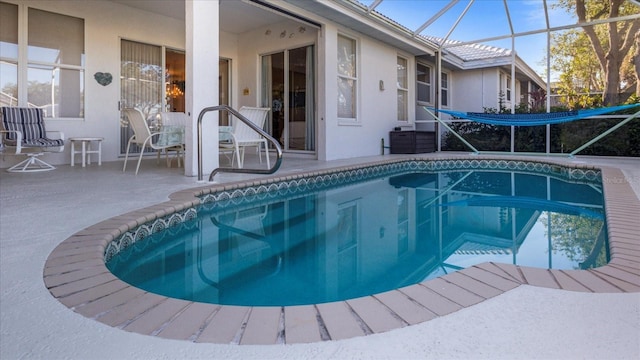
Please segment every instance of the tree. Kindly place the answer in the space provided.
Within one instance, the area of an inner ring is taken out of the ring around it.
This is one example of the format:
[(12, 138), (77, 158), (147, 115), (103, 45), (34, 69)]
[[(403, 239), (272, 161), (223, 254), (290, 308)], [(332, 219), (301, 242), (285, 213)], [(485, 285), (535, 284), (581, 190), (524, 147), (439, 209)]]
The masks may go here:
[[(640, 38), (640, 21), (636, 20), (612, 22), (599, 25), (582, 26), (583, 32), (570, 31), (559, 35), (554, 35), (554, 46), (551, 52), (559, 57), (560, 64), (554, 63), (555, 70), (559, 70), (567, 77), (562, 82), (567, 88), (570, 81), (577, 78), (584, 80), (588, 78), (587, 82), (582, 81), (582, 87), (572, 89), (578, 93), (593, 90), (603, 91), (602, 101), (605, 106), (615, 105), (623, 102), (622, 94), (624, 90), (635, 86), (636, 95), (640, 95), (640, 87), (639, 83), (640, 73), (638, 42)], [(608, 19), (638, 13), (640, 8), (629, 1), (621, 0), (559, 0), (556, 6), (577, 14), (579, 24), (600, 19)], [(594, 59), (599, 68), (596, 72), (591, 71), (591, 75), (587, 75)], [(585, 54), (585, 45), (586, 41), (591, 45), (592, 55)], [(570, 62), (566, 60), (567, 52), (574, 52)]]

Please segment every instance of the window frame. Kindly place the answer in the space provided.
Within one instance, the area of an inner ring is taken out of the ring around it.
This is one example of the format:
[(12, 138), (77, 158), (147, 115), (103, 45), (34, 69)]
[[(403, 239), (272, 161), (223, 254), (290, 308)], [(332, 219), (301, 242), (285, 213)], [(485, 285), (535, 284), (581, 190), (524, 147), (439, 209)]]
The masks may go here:
[[(360, 112), (359, 104), (360, 105), (359, 97), (361, 92), (359, 88), (360, 86), (359, 75), (361, 67), (360, 64), (360, 42), (358, 38), (339, 31), (336, 38), (336, 49), (338, 50), (339, 39), (342, 38), (350, 40), (353, 44), (354, 52), (354, 70), (355, 76), (347, 76), (339, 72), (336, 64), (337, 80), (337, 84), (344, 80), (353, 82), (353, 109), (355, 117), (341, 117), (339, 113), (339, 102), (336, 97), (336, 113), (338, 125), (357, 126), (361, 125), (361, 121), (359, 116)], [(337, 96), (341, 95), (339, 91), (337, 91)], [(336, 56), (336, 63), (338, 63), (338, 59)]]
[[(440, 96), (439, 100), (442, 108), (450, 108), (450, 102), (451, 94), (450, 96), (451, 88), (451, 74), (445, 71), (441, 71), (440, 78)], [(443, 81), (446, 76), (446, 86), (443, 86)]]
[[(433, 91), (434, 91), (433, 83), (434, 67), (426, 63), (417, 61), (416, 64), (416, 103), (420, 106), (432, 106), (434, 97)], [(418, 65), (428, 69), (428, 73), (427, 78), (428, 82), (425, 82), (418, 80)], [(421, 84), (427, 87), (428, 100), (424, 101), (419, 98), (420, 92), (418, 88)]]
[[(86, 87), (87, 83), (86, 64), (86, 18), (75, 16), (59, 12), (41, 9), (23, 4), (16, 4), (18, 7), (18, 51), (17, 58), (2, 58), (3, 61), (16, 66), (17, 74), (17, 102), (16, 106), (25, 107), (40, 107), (32, 104), (29, 99), (29, 92), (30, 72), (45, 69), (58, 72), (58, 76), (52, 81), (60, 88), (61, 77), (59, 72), (70, 71), (77, 72), (79, 76), (73, 76), (80, 81), (77, 85), (79, 90), (77, 97), (74, 101), (78, 101), (79, 107), (79, 112), (78, 116), (61, 116), (55, 115), (56, 111), (45, 112), (45, 119), (50, 120), (79, 120), (84, 121), (86, 116)], [(80, 65), (58, 62), (51, 62), (39, 60), (31, 60), (29, 57), (29, 30), (30, 12), (32, 10), (55, 15), (78, 19), (82, 21), (82, 37)], [(57, 95), (57, 106), (60, 105), (60, 95)], [(50, 104), (51, 107), (56, 104)]]
[[(15, 68), (15, 77), (7, 81), (7, 78), (0, 79), (0, 87), (4, 87), (5, 83), (8, 85), (15, 81), (16, 90), (15, 97), (11, 94), (8, 94), (11, 98), (10, 106), (20, 106), (20, 93), (21, 89), (20, 85), (21, 81), (19, 67), (21, 51), (20, 44), (20, 17), (23, 5), (4, 2), (0, 2), (4, 6), (14, 7), (16, 12), (15, 27), (15, 39), (16, 43), (11, 42), (7, 42), (7, 44), (12, 44), (16, 47), (11, 46), (9, 50), (12, 53), (15, 48), (15, 56), (8, 56), (10, 53), (0, 53), (0, 66), (5, 74), (9, 73), (11, 67)], [(7, 11), (6, 16), (9, 11)]]
[[(397, 78), (396, 82), (397, 86), (397, 121), (403, 123), (409, 123), (409, 78), (410, 74), (409, 69), (409, 60), (405, 57), (397, 54), (396, 60), (397, 74)], [(402, 87), (401, 80), (399, 73), (400, 60), (404, 61), (404, 67), (405, 71), (404, 78), (404, 87)], [(404, 97), (403, 109), (405, 118), (403, 119), (400, 118), (400, 105), (401, 107), (400, 98), (401, 93)]]

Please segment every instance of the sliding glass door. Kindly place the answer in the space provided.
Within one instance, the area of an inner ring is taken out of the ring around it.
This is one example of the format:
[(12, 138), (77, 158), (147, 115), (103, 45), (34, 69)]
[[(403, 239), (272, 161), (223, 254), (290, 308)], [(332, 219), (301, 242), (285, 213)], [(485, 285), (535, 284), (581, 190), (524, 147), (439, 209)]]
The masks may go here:
[[(146, 119), (150, 119), (156, 114), (162, 111), (165, 88), (165, 83), (163, 78), (162, 55), (162, 47), (126, 40), (121, 40), (121, 68), (120, 73), (121, 85), (120, 108), (135, 108), (141, 110)], [(120, 139), (120, 153), (125, 154), (128, 140), (133, 134), (125, 117), (121, 114)], [(131, 152), (136, 152), (140, 149), (134, 148)]]
[(262, 56), (262, 106), (271, 107), (267, 130), (282, 146), (284, 151), (315, 152), (315, 89), (314, 46), (307, 46)]

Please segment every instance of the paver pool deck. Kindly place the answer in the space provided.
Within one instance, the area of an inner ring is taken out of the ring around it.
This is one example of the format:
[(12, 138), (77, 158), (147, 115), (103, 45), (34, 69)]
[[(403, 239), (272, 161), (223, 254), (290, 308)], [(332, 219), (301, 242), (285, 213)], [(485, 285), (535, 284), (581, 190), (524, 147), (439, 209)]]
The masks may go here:
[[(126, 331), (163, 338), (208, 343), (247, 345), (295, 344), (339, 340), (385, 332), (435, 319), (477, 304), (523, 285), (590, 293), (617, 293), (640, 292), (640, 202), (624, 173), (616, 167), (573, 164), (579, 168), (588, 169), (599, 168), (602, 173), (611, 260), (606, 266), (588, 270), (551, 270), (498, 263), (484, 263), (414, 285), (379, 294), (338, 302), (299, 306), (271, 307), (220, 306), (164, 297), (130, 286), (117, 278), (105, 267), (104, 254), (107, 244), (125, 232), (147, 222), (198, 204), (196, 196), (216, 188), (231, 189), (254, 183), (254, 180), (241, 180), (226, 184), (216, 184), (174, 192), (166, 202), (125, 213), (97, 223), (79, 231), (60, 243), (50, 254), (44, 267), (44, 283), (53, 296), (70, 309), (88, 318)], [(268, 180), (280, 181), (293, 179), (307, 172), (291, 172), (284, 175), (272, 175)], [(546, 158), (538, 161), (568, 165), (564, 162)], [(474, 160), (493, 158), (473, 156)], [(375, 161), (380, 164), (397, 159)], [(462, 156), (450, 156), (454, 159), (466, 158)]]

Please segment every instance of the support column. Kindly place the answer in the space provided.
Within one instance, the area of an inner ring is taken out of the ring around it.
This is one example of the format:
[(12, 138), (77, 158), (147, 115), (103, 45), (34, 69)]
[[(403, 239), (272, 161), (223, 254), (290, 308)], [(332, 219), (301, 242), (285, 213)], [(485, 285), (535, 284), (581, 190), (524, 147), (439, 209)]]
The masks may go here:
[[(187, 126), (186, 133), (185, 176), (198, 176), (197, 129), (197, 122), (199, 114), (203, 108), (219, 105), (219, 0), (185, 0), (186, 61), (186, 110), (191, 118), (191, 125)], [(218, 133), (218, 112), (209, 112), (204, 116), (202, 124), (203, 173), (207, 175), (219, 166)]]

